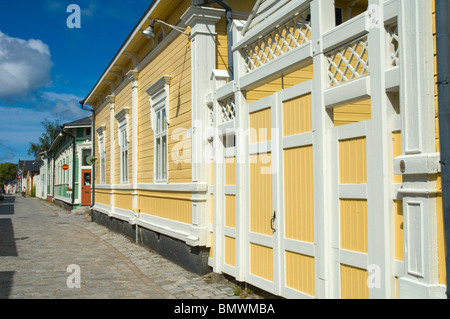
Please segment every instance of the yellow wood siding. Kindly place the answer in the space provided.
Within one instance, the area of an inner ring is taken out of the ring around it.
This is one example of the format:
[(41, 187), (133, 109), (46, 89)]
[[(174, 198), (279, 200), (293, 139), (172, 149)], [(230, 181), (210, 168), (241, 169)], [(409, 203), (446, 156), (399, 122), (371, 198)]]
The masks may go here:
[(369, 299), (369, 291), (367, 283), (368, 273), (366, 270), (346, 265), (341, 264), (341, 299)]
[(335, 0), (335, 6), (343, 9), (343, 20), (344, 22), (348, 20), (348, 15), (349, 11), (348, 10), (348, 6), (350, 3), (354, 3), (354, 5), (351, 9), (351, 18), (352, 18), (362, 13), (368, 9), (368, 0), (361, 0), (355, 3), (354, 0)]
[(403, 221), (404, 221), (403, 214), (403, 202), (400, 200), (396, 200), (395, 202), (394, 200), (395, 210), (395, 257), (397, 260), (404, 261), (404, 234)]
[(357, 122), (366, 121), (371, 119), (371, 99), (365, 99), (350, 103), (348, 103), (335, 107), (333, 110), (334, 123), (335, 127), (353, 123)]
[(248, 103), (250, 103), (261, 99), (265, 97), (270, 96), (277, 92), (312, 79), (313, 77), (313, 65), (311, 60), (311, 64), (308, 65), (300, 69), (287, 74), (282, 74), (277, 78), (268, 83), (262, 85), (247, 92), (247, 99)]
[(272, 217), (272, 185), (271, 162), (270, 164), (271, 154), (270, 154), (254, 155), (250, 155), (250, 231), (252, 232), (264, 234), (268, 235), (272, 235), (272, 231), (270, 226), (270, 222)]
[(226, 227), (235, 228), (236, 226), (236, 197), (233, 195), (226, 195), (225, 198), (225, 225)]
[(271, 109), (269, 108), (267, 109), (261, 110), (257, 112), (250, 114), (250, 143), (256, 143), (263, 142), (271, 140)]
[(250, 270), (251, 274), (255, 275), (270, 281), (273, 281), (273, 249), (269, 247), (264, 246), (252, 243), (250, 243)]
[(314, 242), (314, 204), (313, 181), (313, 150), (312, 146), (302, 147), (284, 150), (284, 165), (285, 221), (285, 234), (286, 238), (310, 242)]
[(225, 158), (225, 184), (228, 185), (235, 185), (236, 183), (236, 172), (235, 157), (231, 157), (229, 158)]
[(314, 277), (314, 258), (309, 256), (304, 255), (288, 251), (285, 252), (286, 262), (286, 286), (302, 292), (312, 296), (314, 296), (315, 292)]
[(192, 224), (192, 204), (190, 199), (193, 195), (189, 193), (173, 192), (160, 192), (140, 191), (139, 196), (138, 203), (141, 213), (147, 214), (171, 220), (189, 224)]
[(234, 267), (236, 262), (236, 242), (235, 238), (230, 238), (232, 237), (225, 236), (225, 260), (224, 258), (225, 264), (227, 264)]
[(114, 191), (114, 206), (125, 210), (132, 210), (132, 200), (131, 191), (116, 191), (118, 190)]
[(210, 233), (210, 237), (211, 245), (209, 255), (210, 258), (213, 258), (214, 256), (214, 234), (212, 233)]
[(283, 135), (286, 136), (294, 135), (312, 131), (311, 98), (311, 94), (309, 94), (283, 103)]
[(343, 249), (366, 253), (368, 252), (368, 236), (367, 213), (367, 200), (345, 199), (340, 199), (340, 221), (341, 225), (340, 229), (341, 247)]
[[(132, 178), (131, 174), (132, 170), (132, 127), (131, 118), (132, 96), (132, 84), (128, 83), (123, 90), (119, 92), (116, 96), (115, 101), (115, 107), (114, 114), (116, 114), (125, 108), (129, 109), (129, 113), (127, 127), (128, 151), (128, 183), (132, 183)], [(114, 164), (114, 183), (120, 184), (120, 150), (118, 134), (118, 124), (116, 119), (114, 119), (114, 139), (115, 143)]]
[(111, 197), (109, 191), (101, 191), (97, 190), (95, 194), (95, 199), (96, 203), (102, 204), (105, 205), (110, 206), (111, 203), (110, 200)]
[(154, 135), (151, 127), (149, 98), (146, 90), (165, 75), (171, 75), (169, 101), (169, 111), (170, 123), (168, 131), (168, 156), (169, 162), (168, 171), (169, 183), (186, 183), (192, 181), (192, 146), (191, 139), (187, 137), (187, 131), (191, 126), (191, 52), (188, 40), (183, 34), (176, 38), (139, 73), (139, 132), (138, 179), (138, 183), (153, 183), (154, 141)]
[(366, 152), (366, 137), (362, 138), (358, 138), (339, 141), (339, 151), (340, 183), (343, 184), (348, 184), (367, 183), (367, 175)]
[[(102, 126), (106, 127), (103, 131), (105, 150), (105, 183), (108, 184), (110, 183), (110, 112), (109, 103), (95, 116), (95, 126), (97, 129)], [(98, 185), (100, 184), (100, 152), (98, 140), (98, 135), (96, 131), (92, 131), (92, 134), (95, 134), (95, 152), (94, 156), (99, 160), (94, 163), (95, 170), (98, 174), (95, 174), (95, 184)]]

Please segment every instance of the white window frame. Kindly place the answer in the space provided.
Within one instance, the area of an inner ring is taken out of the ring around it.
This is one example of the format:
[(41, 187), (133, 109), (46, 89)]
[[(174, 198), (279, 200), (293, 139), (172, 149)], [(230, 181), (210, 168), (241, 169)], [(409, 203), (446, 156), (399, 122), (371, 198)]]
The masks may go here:
[(116, 114), (115, 117), (118, 123), (118, 142), (120, 150), (120, 184), (129, 184), (129, 148), (128, 119), (129, 108), (124, 108)]
[[(160, 184), (167, 184), (169, 180), (169, 176), (168, 137), (168, 128), (170, 123), (169, 110), (169, 96), (170, 90), (169, 86), (171, 78), (170, 76), (164, 76), (159, 80), (146, 91), (149, 96), (151, 124), (152, 129), (154, 133), (154, 153), (153, 182)], [(164, 137), (166, 142), (164, 149), (163, 144)], [(157, 147), (159, 141), (160, 148), (158, 146)], [(161, 148), (161, 152), (157, 151)]]

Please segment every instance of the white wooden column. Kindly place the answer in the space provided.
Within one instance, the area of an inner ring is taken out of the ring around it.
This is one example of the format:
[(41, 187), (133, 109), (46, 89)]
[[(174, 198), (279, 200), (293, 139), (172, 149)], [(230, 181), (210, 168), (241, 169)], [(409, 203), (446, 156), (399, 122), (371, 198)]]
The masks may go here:
[(134, 70), (130, 70), (127, 74), (131, 81), (132, 85), (132, 106), (131, 110), (132, 114), (131, 119), (131, 124), (127, 124), (131, 126), (132, 152), (132, 207), (133, 213), (137, 209), (138, 203), (138, 192), (137, 188), (138, 178), (138, 136), (139, 124), (138, 113), (139, 101), (138, 90), (139, 86), (138, 77), (138, 72)]
[(224, 187), (225, 181), (223, 171), (224, 173), (224, 146), (222, 142), (222, 136), (217, 127), (221, 120), (220, 111), (220, 106), (218, 102), (216, 93), (217, 89), (225, 85), (229, 76), (227, 71), (221, 70), (213, 70), (212, 78), (214, 81), (214, 104), (213, 108), (214, 112), (214, 138), (213, 142), (214, 148), (214, 177), (213, 181), (214, 187), (213, 218), (214, 221), (213, 226), (214, 237), (213, 244), (213, 260), (214, 258), (213, 271), (216, 273), (221, 273), (224, 260), (223, 225), (224, 227)]
[(109, 127), (110, 135), (110, 187), (111, 185), (110, 192), (110, 202), (111, 208), (110, 212), (113, 212), (114, 206), (114, 195), (112, 187), (115, 183), (114, 170), (115, 162), (114, 158), (115, 150), (115, 135), (114, 137), (115, 129), (115, 95), (110, 95), (108, 97), (110, 101), (110, 123)]
[[(213, 91), (213, 82), (211, 78), (211, 73), (216, 67), (216, 37), (215, 26), (224, 14), (224, 10), (206, 7), (191, 6), (183, 15), (181, 18), (185, 26), (191, 27), (191, 33), (189, 38), (191, 47), (191, 74), (192, 96), (191, 106), (192, 126), (191, 130), (192, 142), (192, 183), (209, 183), (211, 171), (208, 157), (205, 151), (209, 142), (206, 138), (205, 131), (209, 125), (209, 112), (207, 104), (207, 94)], [(192, 204), (192, 219), (191, 238), (199, 245), (206, 245), (207, 241), (206, 237), (207, 233), (208, 220), (207, 193), (202, 194), (198, 193), (193, 195)]]
[[(246, 72), (246, 66), (241, 51), (238, 50), (233, 52), (234, 66), (234, 74), (235, 84), (234, 88), (235, 94), (235, 121), (236, 133), (235, 137), (236, 141), (236, 159), (235, 163), (236, 167), (236, 263), (235, 267), (236, 271), (236, 279), (239, 281), (245, 281), (250, 267), (248, 260), (249, 256), (248, 246), (248, 231), (250, 222), (249, 218), (250, 206), (250, 199), (249, 162), (248, 158), (249, 150), (249, 115), (247, 107), (247, 92), (242, 90), (239, 80)], [(241, 31), (244, 26), (235, 24), (233, 26), (233, 42), (234, 44), (241, 40), (242, 36)]]
[(392, 270), (394, 258), (393, 243), (393, 232), (390, 231), (394, 224), (394, 208), (391, 198), (390, 191), (393, 180), (392, 164), (389, 159), (392, 158), (392, 128), (389, 121), (393, 114), (392, 108), (388, 109), (386, 89), (385, 69), (386, 63), (386, 32), (384, 26), (383, 4), (385, 0), (369, 0), (368, 17), (369, 21), (365, 23), (369, 25), (368, 44), (369, 48), (371, 104), (371, 118), (367, 135), (367, 191), (368, 195), (367, 202), (368, 244), (368, 270), (369, 276), (374, 276), (373, 285), (369, 285), (369, 298), (393, 298), (395, 290), (395, 283)]
[(439, 284), (437, 241), (436, 192), (436, 184), (432, 176), (439, 171), (439, 155), (435, 151), (434, 94), (434, 59), (433, 52), (431, 0), (411, 0), (409, 1), (400, 1), (399, 26), (401, 88), (400, 95), (401, 99), (400, 104), (402, 116), (402, 156), (396, 158), (394, 162), (394, 169), (396, 174), (403, 174), (403, 184), (399, 192), (403, 197), (405, 260), (405, 276), (399, 278), (399, 298), (445, 298), (445, 286)]
[(332, 213), (335, 208), (329, 199), (330, 187), (334, 183), (330, 183), (331, 178), (330, 174), (331, 170), (328, 143), (330, 130), (334, 127), (326, 108), (324, 94), (328, 81), (328, 63), (322, 47), (322, 34), (335, 27), (334, 0), (313, 0), (311, 5), (312, 42), (313, 50), (314, 76), (311, 100), (312, 114), (313, 143), (314, 181), (314, 241), (316, 249), (315, 268), (315, 290), (317, 298), (337, 298), (339, 283), (336, 271), (333, 272), (332, 263), (331, 230)]

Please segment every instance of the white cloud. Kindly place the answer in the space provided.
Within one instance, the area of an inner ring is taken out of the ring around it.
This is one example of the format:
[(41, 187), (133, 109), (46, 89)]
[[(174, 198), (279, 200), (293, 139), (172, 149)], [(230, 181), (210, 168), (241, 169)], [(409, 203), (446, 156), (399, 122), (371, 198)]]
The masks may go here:
[(88, 116), (87, 112), (81, 109), (79, 101), (83, 99), (72, 94), (63, 93), (47, 92), (42, 93), (42, 98), (49, 104), (49, 108), (53, 114), (63, 120), (66, 119), (79, 119)]
[(11, 37), (5, 34), (0, 31), (0, 99), (23, 99), (36, 92), (40, 89), (51, 84), (51, 79), (50, 72), (53, 65), (49, 47), (40, 40), (32, 39), (27, 41), (22, 39)]

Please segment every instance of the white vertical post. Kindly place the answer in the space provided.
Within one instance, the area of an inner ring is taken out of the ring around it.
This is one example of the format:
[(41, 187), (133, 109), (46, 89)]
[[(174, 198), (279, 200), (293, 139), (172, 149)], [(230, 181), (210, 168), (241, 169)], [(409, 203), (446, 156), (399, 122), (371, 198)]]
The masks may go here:
[(115, 95), (111, 95), (108, 97), (110, 101), (110, 129), (109, 127), (110, 134), (110, 188), (110, 202), (111, 208), (110, 212), (112, 213), (114, 209), (114, 195), (113, 186), (115, 183), (115, 175), (114, 177), (115, 169), (114, 170), (115, 162), (115, 134)]
[[(220, 110), (216, 95), (214, 95), (214, 141), (214, 191), (213, 216), (214, 222), (213, 229), (214, 233), (213, 254), (214, 264), (213, 269), (215, 273), (221, 273), (224, 260), (223, 239), (224, 213), (224, 151), (224, 146), (221, 140), (222, 136), (217, 128), (220, 123)], [(227, 72), (215, 70), (213, 73), (212, 77), (214, 81), (214, 93), (216, 89), (226, 84), (226, 81), (229, 77)]]
[(335, 27), (334, 0), (313, 0), (311, 4), (312, 41), (313, 51), (314, 74), (311, 101), (313, 139), (313, 160), (314, 166), (313, 170), (314, 182), (314, 228), (315, 256), (315, 284), (316, 298), (337, 298), (336, 292), (333, 288), (339, 286), (334, 277), (337, 277), (332, 268), (331, 257), (331, 225), (332, 215), (336, 208), (330, 200), (329, 194), (333, 183), (330, 183), (331, 164), (328, 147), (330, 130), (334, 126), (326, 109), (324, 94), (327, 84), (328, 74), (327, 76), (328, 63), (322, 47), (322, 34)]
[[(438, 158), (435, 143), (434, 92), (434, 64), (432, 30), (432, 0), (411, 0), (409, 1), (400, 1), (399, 26), (400, 50), (401, 96), (402, 130), (402, 156), (399, 160), (403, 161), (405, 170), (403, 174), (403, 184), (400, 191), (403, 196), (405, 259), (405, 276), (399, 278), (399, 298), (445, 298), (445, 286), (439, 284), (437, 240), (436, 191), (436, 184), (433, 176), (438, 172)], [(398, 171), (398, 160), (393, 168)]]
[[(192, 183), (208, 183), (211, 171), (208, 158), (205, 153), (208, 142), (205, 136), (205, 131), (209, 125), (209, 113), (207, 103), (207, 94), (213, 90), (213, 82), (211, 79), (211, 73), (216, 67), (216, 37), (215, 26), (220, 20), (224, 13), (224, 9), (218, 9), (205, 7), (191, 6), (183, 15), (181, 18), (185, 25), (191, 27), (191, 34), (189, 38), (191, 47), (191, 71), (192, 99), (191, 103), (192, 133)], [(208, 210), (206, 197), (196, 195), (192, 205), (192, 218), (193, 222), (191, 235), (193, 238), (198, 237), (201, 245), (206, 245), (206, 240), (208, 220)]]
[(393, 253), (391, 227), (393, 223), (393, 205), (391, 201), (390, 190), (393, 183), (393, 176), (391, 168), (390, 156), (389, 139), (392, 140), (392, 129), (389, 122), (390, 114), (388, 107), (385, 80), (386, 52), (386, 32), (384, 26), (383, 4), (385, 0), (369, 0), (369, 22), (369, 32), (368, 36), (371, 88), (371, 116), (367, 137), (367, 190), (368, 256), (368, 265), (375, 265), (379, 273), (375, 274), (368, 274), (379, 276), (380, 287), (369, 287), (369, 298), (391, 298), (394, 292), (394, 283), (392, 269), (394, 257)]
[[(249, 261), (248, 234), (250, 222), (249, 218), (250, 206), (249, 156), (249, 137), (248, 133), (249, 125), (249, 117), (247, 105), (247, 92), (240, 89), (240, 79), (246, 72), (245, 60), (240, 51), (238, 50), (233, 52), (234, 65), (235, 117), (236, 137), (236, 197), (236, 245), (237, 249), (236, 264), (236, 279), (240, 281), (245, 281), (249, 270)], [(241, 31), (244, 26), (233, 24), (233, 43), (237, 43), (242, 37)]]
[(138, 176), (138, 138), (139, 122), (138, 113), (139, 101), (138, 90), (139, 86), (138, 77), (138, 71), (132, 70), (127, 73), (132, 82), (132, 114), (131, 118), (132, 152), (132, 209), (134, 213), (138, 206), (138, 192), (137, 188)]

